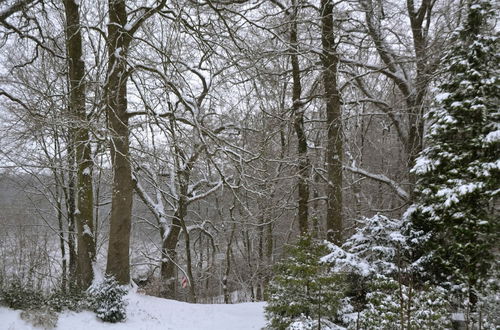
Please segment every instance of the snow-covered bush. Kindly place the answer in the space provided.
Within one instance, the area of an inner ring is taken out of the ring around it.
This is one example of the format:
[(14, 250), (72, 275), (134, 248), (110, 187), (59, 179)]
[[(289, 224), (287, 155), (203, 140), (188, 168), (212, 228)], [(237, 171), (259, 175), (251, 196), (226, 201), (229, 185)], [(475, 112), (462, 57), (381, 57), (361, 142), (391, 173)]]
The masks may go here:
[(403, 257), (406, 247), (406, 239), (401, 232), (401, 221), (393, 219), (380, 215), (376, 215), (370, 218), (364, 218), (358, 221), (358, 226), (355, 233), (345, 241), (341, 248), (333, 243), (328, 243), (328, 248), (330, 253), (321, 258), (322, 262), (331, 264), (333, 273), (353, 273), (365, 278), (375, 275), (375, 274), (388, 276), (401, 271), (403, 266)]
[(500, 329), (500, 278), (496, 275), (483, 283), (481, 290), (474, 289), (464, 284), (453, 285), (448, 284), (451, 288), (450, 292), (452, 293), (451, 300), (453, 307), (455, 322), (460, 323), (470, 329), (474, 329), (478, 328), (495, 330)]
[(434, 286), (429, 286), (416, 289), (401, 283), (389, 277), (383, 276), (377, 276), (371, 280), (371, 288), (367, 295), (367, 304), (365, 310), (361, 313), (358, 328), (369, 329), (388, 329), (398, 325), (402, 329), (449, 329), (451, 325), (449, 304), (447, 300), (447, 292), (443, 288)]
[(59, 312), (64, 310), (79, 311), (88, 309), (92, 309), (90, 298), (86, 292), (71, 292), (55, 291), (47, 298), (47, 304), (53, 311)]
[(58, 319), (58, 314), (51, 308), (47, 306), (41, 308), (35, 309), (25, 310), (20, 313), (20, 318), (26, 322), (30, 323), (34, 328), (41, 329), (53, 329), (56, 327)]
[(35, 290), (32, 286), (23, 284), (18, 280), (14, 280), (9, 284), (5, 285), (0, 291), (0, 303), (10, 308), (26, 310), (27, 309), (32, 309), (41, 307), (44, 303), (44, 297), (42, 292)]
[(346, 329), (336, 325), (332, 322), (326, 319), (316, 320), (311, 319), (310, 317), (306, 317), (303, 315), (293, 321), (285, 330), (314, 330), (318, 329), (327, 330)]
[(396, 327), (403, 328), (445, 329), (450, 326), (450, 311), (446, 291), (441, 287), (421, 284), (417, 285), (412, 283), (406, 258), (407, 250), (407, 239), (402, 233), (403, 224), (400, 220), (390, 219), (381, 215), (376, 215), (371, 218), (364, 218), (359, 221), (359, 226), (354, 234), (340, 247), (333, 244), (329, 244), (330, 253), (320, 260), (332, 265), (332, 273), (349, 273), (347, 277), (349, 286), (347, 291), (349, 304), (348, 308), (342, 308), (343, 314), (339, 318), (351, 329), (388, 329)]
[(285, 329), (295, 322), (302, 322), (304, 326), (308, 324), (305, 320), (312, 320), (323, 323), (336, 318), (337, 311), (342, 294), (342, 285), (338, 275), (330, 274), (326, 265), (320, 262), (320, 257), (328, 252), (325, 245), (308, 237), (302, 237), (296, 244), (287, 249), (288, 256), (275, 266), (275, 275), (269, 285), (267, 296), (266, 316), (272, 329)]
[(126, 288), (118, 284), (113, 277), (105, 277), (102, 282), (91, 286), (88, 290), (94, 311), (97, 315), (97, 317), (106, 322), (116, 323), (125, 320), (126, 316), (126, 311), (125, 309), (126, 303), (123, 298), (127, 292)]
[(498, 275), (487, 281), (484, 290), (478, 294), (478, 299), (477, 314), (476, 319), (481, 320), (482, 328), (487, 329), (500, 329), (500, 279)]

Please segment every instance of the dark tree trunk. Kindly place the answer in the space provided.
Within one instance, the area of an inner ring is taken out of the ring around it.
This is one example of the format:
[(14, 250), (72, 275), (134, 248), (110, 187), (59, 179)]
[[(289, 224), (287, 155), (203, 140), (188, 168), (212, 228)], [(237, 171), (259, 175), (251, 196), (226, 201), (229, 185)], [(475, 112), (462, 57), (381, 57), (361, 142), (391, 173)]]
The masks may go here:
[(76, 207), (75, 196), (75, 154), (72, 141), (72, 135), (70, 132), (70, 139), (68, 142), (68, 151), (67, 149), (68, 157), (68, 179), (67, 187), (63, 188), (65, 196), (67, 213), (68, 227), (68, 258), (69, 256), (68, 269), (69, 285), (70, 289), (74, 289), (76, 282), (76, 277), (77, 255), (75, 237), (75, 211)]
[(322, 54), (324, 96), (326, 105), (327, 131), (326, 161), (327, 163), (327, 216), (326, 221), (327, 235), (327, 239), (337, 244), (341, 244), (343, 227), (342, 214), (342, 169), (343, 151), (341, 111), (340, 97), (337, 85), (337, 72), (338, 58), (335, 47), (333, 17), (333, 5), (332, 1), (326, 0), (321, 0)]
[(75, 276), (77, 288), (88, 289), (93, 279), (93, 271), (92, 264), (95, 258), (95, 249), (93, 227), (93, 190), (92, 173), (93, 165), (90, 146), (87, 117), (85, 107), (85, 67), (82, 54), (82, 38), (79, 14), (79, 5), (73, 0), (64, 0), (66, 20), (67, 55), (68, 59), (70, 88), (69, 103), (70, 113), (75, 123), (72, 134), (74, 146), (76, 166), (76, 206), (75, 214), (77, 229), (77, 260)]
[(298, 168), (298, 181), (297, 185), (298, 191), (298, 216), (299, 230), (301, 235), (307, 234), (308, 230), (308, 210), (309, 188), (307, 180), (309, 176), (310, 167), (307, 152), (307, 139), (304, 126), (304, 105), (301, 100), (302, 86), (301, 88), (300, 67), (298, 57), (299, 53), (297, 35), (297, 6), (293, 0), (292, 16), (290, 14), (290, 36), (292, 75), (293, 84), (292, 97), (293, 105), (292, 105), (294, 120), (294, 128), (297, 136)]
[(113, 171), (112, 201), (110, 223), (109, 242), (106, 273), (115, 277), (120, 284), (128, 284), (130, 280), (130, 268), (129, 255), (130, 243), (133, 188), (129, 150), (129, 128), (127, 110), (127, 76), (125, 59), (130, 41), (130, 35), (124, 29), (127, 19), (125, 0), (109, 0), (108, 45), (108, 64), (107, 81), (105, 87), (105, 99), (108, 122), (111, 138), (111, 159)]
[(168, 233), (162, 233), (163, 242), (162, 247), (161, 278), (163, 282), (163, 288), (161, 293), (164, 298), (176, 299), (176, 285), (175, 276), (177, 267), (176, 262), (177, 251), (176, 249), (179, 239), (180, 232), (182, 227), (181, 220), (184, 217), (183, 210), (179, 207), (175, 213), (172, 220), (172, 224)]

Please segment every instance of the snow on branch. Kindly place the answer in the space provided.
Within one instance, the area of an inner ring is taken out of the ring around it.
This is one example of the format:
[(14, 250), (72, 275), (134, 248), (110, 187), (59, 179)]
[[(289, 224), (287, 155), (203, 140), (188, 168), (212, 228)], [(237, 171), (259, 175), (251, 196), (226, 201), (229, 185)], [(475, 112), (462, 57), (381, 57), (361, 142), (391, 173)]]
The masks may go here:
[(337, 272), (354, 272), (359, 274), (363, 276), (369, 276), (373, 271), (373, 269), (369, 263), (352, 253), (346, 251), (340, 247), (330, 242), (326, 242), (327, 245), (330, 251), (330, 253), (319, 260), (324, 263), (330, 263), (334, 264), (333, 270)]
[(202, 199), (206, 197), (216, 191), (222, 186), (223, 182), (222, 180), (213, 185), (213, 187), (206, 191), (197, 195), (193, 195), (192, 197), (188, 198), (187, 203), (191, 203), (200, 199)]
[(360, 168), (352, 166), (344, 166), (344, 168), (352, 172), (366, 177), (374, 180), (380, 182), (384, 183), (390, 186), (403, 201), (408, 202), (410, 198), (409, 193), (404, 190), (398, 183), (393, 180), (382, 174), (378, 174), (372, 173)]

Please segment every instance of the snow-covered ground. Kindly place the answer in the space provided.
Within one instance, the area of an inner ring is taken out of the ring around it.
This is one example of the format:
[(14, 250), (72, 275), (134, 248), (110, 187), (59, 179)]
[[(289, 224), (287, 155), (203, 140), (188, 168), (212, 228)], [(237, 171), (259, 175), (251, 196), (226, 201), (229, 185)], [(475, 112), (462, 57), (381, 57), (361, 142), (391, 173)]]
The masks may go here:
[[(82, 312), (78, 313), (70, 312), (60, 313), (56, 329), (71, 330), (118, 329), (151, 330), (161, 329), (190, 330), (204, 330), (214, 329), (221, 330), (225, 329), (229, 330), (260, 329), (264, 327), (265, 321), (263, 310), (265, 303), (246, 303), (225, 305), (221, 304), (191, 304), (132, 293), (126, 296), (128, 302), (127, 309), (127, 318), (125, 322), (115, 324), (105, 323), (96, 318), (95, 314), (90, 312)], [(35, 329), (31, 325), (20, 318), (21, 311), (0, 307), (0, 330), (20, 330)]]

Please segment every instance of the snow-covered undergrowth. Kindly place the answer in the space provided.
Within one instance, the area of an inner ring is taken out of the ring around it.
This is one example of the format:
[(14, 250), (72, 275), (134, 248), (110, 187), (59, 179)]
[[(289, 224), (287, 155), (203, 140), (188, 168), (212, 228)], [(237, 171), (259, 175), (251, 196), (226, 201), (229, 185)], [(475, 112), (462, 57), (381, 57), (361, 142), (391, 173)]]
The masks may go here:
[[(263, 310), (265, 303), (248, 303), (224, 305), (220, 304), (192, 304), (142, 295), (135, 293), (130, 293), (126, 296), (127, 306), (127, 318), (125, 322), (112, 324), (100, 321), (94, 313), (88, 311), (79, 313), (71, 312), (64, 312), (59, 315), (56, 329), (86, 330), (93, 329), (120, 329), (149, 330), (162, 329), (191, 330), (215, 329), (219, 330), (248, 329), (262, 329), (266, 323)], [(0, 329), (25, 330), (35, 328), (20, 318), (21, 311), (0, 307)]]

